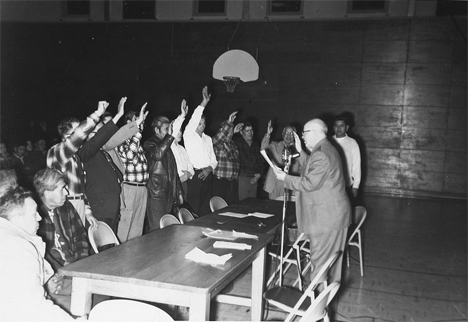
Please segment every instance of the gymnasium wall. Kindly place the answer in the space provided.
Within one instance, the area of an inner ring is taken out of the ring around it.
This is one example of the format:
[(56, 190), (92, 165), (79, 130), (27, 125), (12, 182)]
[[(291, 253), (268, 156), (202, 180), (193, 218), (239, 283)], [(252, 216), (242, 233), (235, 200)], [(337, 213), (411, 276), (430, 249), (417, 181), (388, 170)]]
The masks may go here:
[[(207, 112), (209, 125), (207, 131), (213, 134), (221, 122), (233, 111), (239, 110), (239, 121), (247, 119), (253, 121), (259, 140), (266, 129), (266, 122), (272, 118), (275, 128), (274, 137), (279, 140), (282, 127), (289, 123), (296, 124), (300, 131), (305, 122), (314, 117), (321, 117), (329, 123), (336, 114), (346, 113), (354, 120), (350, 135), (358, 139), (363, 155), (363, 190), (389, 194), (400, 194), (408, 196), (437, 196), (466, 198), (467, 180), (467, 87), (466, 18), (450, 18), (421, 17), (369, 20), (226, 22), (97, 23), (34, 23), (2, 22), (1, 30), (1, 140), (7, 142), (30, 136), (29, 121), (47, 120), (49, 128), (54, 128), (61, 117), (72, 115), (82, 118), (96, 109), (98, 100), (108, 100), (112, 105), (109, 110), (114, 114), (120, 97), (128, 96), (127, 109), (137, 109), (147, 101), (151, 119), (160, 114), (176, 117), (182, 98), (186, 98), (192, 111), (201, 100), (201, 87), (208, 85), (213, 95)], [(255, 82), (239, 84), (233, 94), (227, 93), (223, 83), (212, 78), (212, 63), (227, 49), (244, 49), (258, 59), (261, 77)]]

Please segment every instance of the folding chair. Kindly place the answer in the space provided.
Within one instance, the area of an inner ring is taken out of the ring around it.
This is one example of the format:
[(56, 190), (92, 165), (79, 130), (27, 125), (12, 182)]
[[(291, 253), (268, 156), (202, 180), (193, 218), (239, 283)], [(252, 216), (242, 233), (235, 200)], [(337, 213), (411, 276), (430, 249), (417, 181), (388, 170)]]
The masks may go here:
[(364, 276), (363, 267), (363, 259), (362, 244), (361, 231), (360, 229), (365, 220), (367, 216), (367, 210), (361, 206), (356, 206), (355, 209), (353, 219), (353, 223), (358, 225), (356, 227), (350, 236), (347, 243), (348, 247), (347, 252), (347, 265), (349, 268), (350, 264), (349, 258), (350, 260), (349, 250), (350, 246), (354, 246), (358, 248), (359, 252), (359, 262), (353, 258), (351, 258), (360, 264), (360, 268), (361, 276)]
[(310, 308), (319, 298), (315, 299), (315, 294), (314, 292), (318, 285), (323, 283), (325, 287), (324, 291), (321, 292), (319, 296), (328, 289), (328, 272), (342, 252), (335, 252), (320, 269), (314, 279), (303, 293), (296, 289), (284, 286), (272, 288), (264, 293), (264, 297), (267, 302), (289, 313), (290, 313), (285, 321), (290, 321), (296, 315), (305, 316), (308, 308)]
[(209, 203), (211, 211), (214, 212), (218, 210), (228, 206), (227, 202), (222, 198), (217, 196), (215, 196), (211, 198)]
[(104, 250), (113, 246), (116, 246), (120, 244), (118, 239), (115, 234), (109, 226), (108, 224), (102, 221), (99, 221), (99, 226), (96, 230), (89, 226), (88, 232), (88, 236), (91, 245), (93, 249), (96, 254), (100, 251)]
[(160, 218), (160, 227), (161, 229), (167, 226), (168, 226), (176, 224), (180, 224), (180, 222), (176, 217), (171, 214), (167, 214)]
[[(290, 248), (283, 258), (283, 263), (279, 263), (275, 270), (270, 277), (267, 282), (267, 287), (271, 285), (274, 280), (276, 282), (272, 284), (275, 285), (279, 284), (279, 279), (275, 279), (281, 269), (280, 265), (284, 265), (283, 275), (285, 275), (290, 268), (294, 265), (297, 265), (297, 270), (298, 276), (292, 285), (294, 287), (299, 283), (299, 289), (302, 291), (303, 284), (302, 279), (308, 271), (312, 268), (312, 264), (310, 260), (310, 250), (307, 246), (309, 241), (305, 238), (305, 234), (301, 233), (290, 247)], [(281, 256), (273, 252), (269, 252), (269, 255), (273, 258), (280, 260)], [(306, 262), (305, 266), (302, 269), (302, 262)], [(305, 253), (305, 257), (300, 256)]]

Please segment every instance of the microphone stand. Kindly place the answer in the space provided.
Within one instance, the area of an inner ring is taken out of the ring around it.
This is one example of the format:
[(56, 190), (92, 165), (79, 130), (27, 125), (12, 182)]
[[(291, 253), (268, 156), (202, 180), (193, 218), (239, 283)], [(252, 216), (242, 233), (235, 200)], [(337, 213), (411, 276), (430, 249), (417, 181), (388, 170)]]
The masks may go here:
[[(281, 233), (280, 257), (280, 277), (279, 286), (282, 287), (283, 285), (283, 268), (284, 244), (284, 240), (286, 216), (287, 194), (287, 190), (289, 190), (285, 187), (284, 189), (283, 206), (282, 220)], [(284, 170), (288, 175), (290, 164), (291, 166), (291, 155), (289, 155), (286, 163), (284, 169)]]

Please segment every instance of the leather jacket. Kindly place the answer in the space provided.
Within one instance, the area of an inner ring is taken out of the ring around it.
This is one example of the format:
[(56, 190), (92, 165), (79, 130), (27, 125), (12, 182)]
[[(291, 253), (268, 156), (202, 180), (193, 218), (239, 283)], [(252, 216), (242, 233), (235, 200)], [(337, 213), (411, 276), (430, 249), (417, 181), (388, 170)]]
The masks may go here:
[(155, 134), (145, 142), (143, 146), (148, 164), (149, 178), (147, 188), (149, 192), (149, 197), (153, 199), (162, 199), (179, 204), (181, 204), (183, 192), (181, 183), (178, 175), (176, 162), (170, 147), (174, 140), (173, 136), (168, 134), (162, 139), (158, 138)]

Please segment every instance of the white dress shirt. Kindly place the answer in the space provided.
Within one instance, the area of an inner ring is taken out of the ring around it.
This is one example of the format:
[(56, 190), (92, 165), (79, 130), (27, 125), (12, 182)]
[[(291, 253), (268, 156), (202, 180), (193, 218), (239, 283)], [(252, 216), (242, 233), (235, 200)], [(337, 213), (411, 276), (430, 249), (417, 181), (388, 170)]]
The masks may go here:
[(209, 166), (214, 170), (217, 166), (217, 162), (213, 147), (212, 138), (204, 133), (201, 136), (195, 132), (201, 119), (204, 110), (204, 106), (198, 106), (194, 111), (191, 118), (188, 123), (183, 134), (185, 148), (189, 157), (190, 161), (195, 169), (202, 169)]
[(184, 175), (184, 171), (186, 171), (190, 172), (190, 179), (194, 174), (194, 170), (193, 166), (190, 161), (189, 157), (184, 147), (179, 144), (175, 141), (171, 144), (171, 149), (175, 158), (179, 177), (181, 177)]
[(333, 139), (342, 147), (346, 160), (342, 160), (346, 162), (342, 167), (346, 167), (345, 172), (345, 179), (347, 187), (351, 186), (354, 188), (358, 189), (361, 181), (361, 159), (360, 150), (359, 146), (355, 140), (345, 134), (344, 138), (338, 138), (334, 134)]

